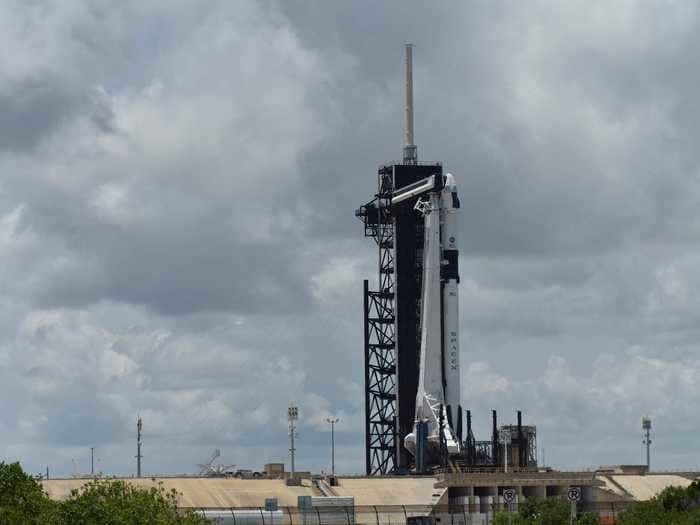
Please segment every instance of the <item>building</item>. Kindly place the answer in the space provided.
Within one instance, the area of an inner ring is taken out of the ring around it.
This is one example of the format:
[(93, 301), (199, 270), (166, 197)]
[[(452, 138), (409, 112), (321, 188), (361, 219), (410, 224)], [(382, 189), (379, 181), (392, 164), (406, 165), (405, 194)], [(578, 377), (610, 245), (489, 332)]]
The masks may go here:
[[(346, 503), (336, 509), (340, 523), (361, 523), (381, 525), (403, 523), (412, 516), (448, 517), (451, 525), (476, 525), (487, 522), (495, 510), (517, 510), (517, 502), (530, 497), (567, 498), (570, 488), (580, 488), (581, 501), (577, 504), (580, 511), (596, 511), (605, 519), (612, 519), (632, 502), (649, 499), (670, 485), (684, 487), (700, 477), (698, 472), (647, 474), (629, 467), (606, 468), (587, 472), (567, 472), (549, 471), (505, 473), (495, 472), (446, 473), (434, 476), (339, 477), (334, 487), (324, 478), (303, 479), (300, 486), (288, 486), (283, 479), (258, 479), (166, 477), (160, 478), (125, 478), (128, 483), (149, 488), (160, 484), (166, 490), (174, 489), (179, 495), (179, 505), (183, 508), (248, 511), (252, 509), (263, 510), (274, 500), (286, 525), (308, 522), (308, 510), (300, 509), (300, 497), (335, 498)], [(91, 480), (87, 479), (56, 479), (41, 481), (50, 498), (64, 499), (74, 490)], [(509, 494), (513, 494), (513, 502), (507, 503)], [(351, 509), (346, 501), (354, 502)]]

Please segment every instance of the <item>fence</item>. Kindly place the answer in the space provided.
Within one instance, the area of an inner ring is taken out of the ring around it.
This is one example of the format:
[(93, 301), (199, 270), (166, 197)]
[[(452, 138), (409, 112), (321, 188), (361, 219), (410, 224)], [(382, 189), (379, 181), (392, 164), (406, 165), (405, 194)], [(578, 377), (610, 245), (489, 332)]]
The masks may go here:
[[(491, 501), (460, 505), (424, 505), (364, 506), (338, 507), (316, 507), (309, 509), (301, 509), (297, 507), (280, 507), (274, 511), (257, 508), (210, 509), (192, 509), (209, 519), (212, 524), (221, 525), (405, 525), (410, 521), (421, 521), (417, 518), (428, 517), (433, 525), (489, 525), (493, 523), (494, 517), (498, 512), (518, 512), (518, 503), (507, 504), (495, 498)], [(601, 524), (614, 524), (619, 514), (635, 502), (625, 501), (595, 501), (591, 502), (578, 502), (577, 513), (594, 512), (599, 515)]]

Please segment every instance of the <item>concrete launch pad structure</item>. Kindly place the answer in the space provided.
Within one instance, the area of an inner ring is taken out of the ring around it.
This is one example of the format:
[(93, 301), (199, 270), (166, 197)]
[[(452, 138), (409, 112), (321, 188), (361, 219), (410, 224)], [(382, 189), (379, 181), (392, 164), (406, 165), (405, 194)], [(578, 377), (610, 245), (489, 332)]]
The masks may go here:
[[(700, 476), (699, 472), (647, 473), (644, 466), (618, 466), (583, 472), (563, 472), (551, 471), (508, 473), (491, 472), (473, 473), (448, 473), (429, 476), (381, 476), (363, 477), (339, 476), (332, 485), (329, 479), (316, 476), (302, 479), (297, 486), (288, 486), (283, 479), (249, 479), (196, 477), (122, 478), (129, 484), (146, 489), (160, 487), (177, 492), (177, 507), (202, 512), (213, 523), (243, 525), (387, 525), (411, 522), (411, 517), (428, 517), (431, 524), (448, 523), (452, 525), (485, 525), (492, 522), (494, 513), (504, 511), (517, 512), (518, 505), (528, 498), (554, 498), (566, 500), (571, 489), (575, 488), (581, 496), (577, 504), (579, 511), (592, 511), (599, 514), (601, 523), (614, 523), (616, 515), (635, 502), (647, 500), (669, 486), (686, 487)], [(90, 482), (94, 478), (42, 480), (42, 486), (53, 500), (67, 499), (72, 491)]]

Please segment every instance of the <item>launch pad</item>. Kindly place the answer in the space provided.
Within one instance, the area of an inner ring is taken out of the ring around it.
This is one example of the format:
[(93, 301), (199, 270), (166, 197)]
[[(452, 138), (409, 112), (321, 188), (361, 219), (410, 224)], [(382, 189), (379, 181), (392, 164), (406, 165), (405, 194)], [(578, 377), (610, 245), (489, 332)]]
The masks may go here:
[(364, 224), (364, 235), (375, 240), (378, 250), (378, 288), (372, 291), (365, 279), (363, 294), (364, 313), (365, 421), (366, 475), (407, 474), (411, 472), (425, 474), (438, 471), (464, 472), (476, 469), (507, 470), (509, 465), (514, 469), (533, 469), (537, 467), (535, 426), (523, 427), (520, 411), (517, 425), (498, 428), (494, 410), (491, 440), (477, 441), (472, 433), (470, 412), (463, 413), (460, 396), (459, 346), (457, 219), (459, 208), (456, 186), (450, 174), (445, 175), (439, 162), (419, 163), (413, 136), (412, 46), (406, 45), (406, 139), (403, 151), (403, 161), (381, 166), (377, 174), (377, 193), (354, 213)]

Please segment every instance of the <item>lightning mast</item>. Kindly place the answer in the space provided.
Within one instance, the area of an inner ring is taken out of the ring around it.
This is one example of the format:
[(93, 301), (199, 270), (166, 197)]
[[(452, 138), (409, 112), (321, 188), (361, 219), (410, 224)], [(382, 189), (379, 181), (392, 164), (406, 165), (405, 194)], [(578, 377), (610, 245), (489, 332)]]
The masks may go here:
[(403, 160), (405, 164), (413, 164), (417, 163), (417, 147), (414, 142), (413, 94), (413, 76), (412, 53), (413, 45), (409, 43), (405, 45), (405, 76), (406, 74), (405, 87), (405, 144), (403, 154)]

